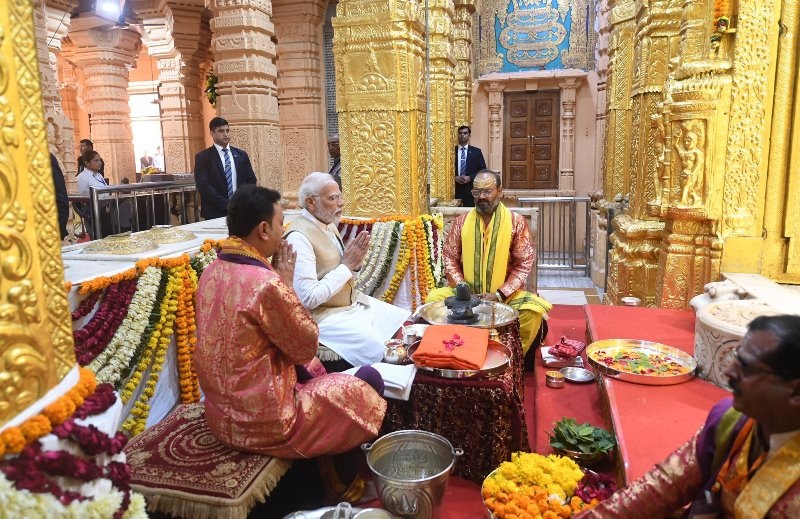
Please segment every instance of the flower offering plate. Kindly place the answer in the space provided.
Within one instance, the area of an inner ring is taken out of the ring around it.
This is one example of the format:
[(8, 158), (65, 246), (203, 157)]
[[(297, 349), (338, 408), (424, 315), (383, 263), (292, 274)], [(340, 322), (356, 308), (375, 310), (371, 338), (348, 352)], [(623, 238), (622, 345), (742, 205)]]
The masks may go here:
[[(502, 327), (511, 323), (519, 317), (517, 310), (507, 305), (497, 302), (485, 301), (474, 307), (473, 310), (478, 316), (478, 321), (472, 324), (466, 325), (479, 328), (485, 328)], [(417, 311), (417, 315), (430, 324), (452, 324), (447, 321), (447, 317), (450, 310), (445, 306), (444, 301), (423, 304)], [(494, 327), (492, 324), (492, 307), (494, 307)]]
[(681, 383), (691, 379), (697, 367), (695, 359), (680, 349), (649, 341), (630, 339), (609, 339), (592, 343), (586, 350), (588, 362), (595, 370), (607, 376), (630, 382), (648, 385), (668, 385)]
[[(486, 360), (482, 368), (478, 370), (465, 370), (425, 367), (417, 365), (417, 369), (427, 374), (443, 378), (457, 379), (468, 378), (483, 378), (495, 376), (503, 373), (508, 369), (512, 355), (511, 351), (503, 344), (497, 341), (489, 340), (488, 344)], [(409, 357), (413, 360), (414, 354), (421, 341), (418, 341), (409, 348)]]

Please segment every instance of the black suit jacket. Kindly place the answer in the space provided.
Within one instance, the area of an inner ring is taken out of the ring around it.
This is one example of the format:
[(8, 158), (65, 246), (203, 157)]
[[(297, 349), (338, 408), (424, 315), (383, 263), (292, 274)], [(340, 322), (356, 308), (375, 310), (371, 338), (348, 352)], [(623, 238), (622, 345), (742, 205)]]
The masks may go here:
[(67, 235), (67, 231), (66, 227), (69, 213), (69, 205), (68, 196), (63, 173), (55, 156), (50, 152), (50, 159), (54, 185), (56, 203), (60, 233), (62, 241)]
[[(473, 186), (472, 182), (479, 171), (486, 169), (486, 164), (482, 152), (480, 148), (468, 145), (467, 149), (466, 170), (466, 174), (470, 176), (471, 180), (465, 184), (455, 184), (455, 198), (462, 199), (462, 206), (470, 207), (474, 207), (474, 198), (471, 193)], [(459, 162), (459, 146), (454, 147), (454, 172), (455, 176), (459, 176), (460, 165)]]
[[(216, 147), (212, 146), (198, 153), (195, 158), (194, 174), (197, 188), (201, 197), (201, 216), (205, 219), (212, 219), (226, 216), (228, 207), (227, 184), (222, 161)], [(236, 188), (248, 184), (256, 184), (256, 177), (249, 158), (245, 151), (235, 147), (229, 146), (236, 169)]]

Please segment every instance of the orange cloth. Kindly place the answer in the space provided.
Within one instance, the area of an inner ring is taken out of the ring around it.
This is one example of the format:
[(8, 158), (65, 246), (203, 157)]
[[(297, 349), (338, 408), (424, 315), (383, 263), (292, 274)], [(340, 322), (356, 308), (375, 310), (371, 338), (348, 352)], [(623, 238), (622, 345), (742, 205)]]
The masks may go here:
[[(435, 325), (427, 328), (420, 345), (413, 357), (416, 364), (420, 366), (450, 369), (473, 370), (481, 369), (484, 365), (487, 353), (489, 330), (461, 325)], [(454, 347), (449, 352), (444, 342), (453, 340), (455, 334), (464, 345)]]

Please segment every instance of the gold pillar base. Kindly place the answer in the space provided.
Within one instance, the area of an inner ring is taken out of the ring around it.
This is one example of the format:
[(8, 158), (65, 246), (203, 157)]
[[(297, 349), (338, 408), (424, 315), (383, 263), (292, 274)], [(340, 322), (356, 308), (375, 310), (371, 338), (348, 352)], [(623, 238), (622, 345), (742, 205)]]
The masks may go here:
[(656, 307), (656, 285), (659, 267), (658, 256), (664, 222), (637, 220), (627, 215), (621, 215), (614, 218), (612, 224), (615, 230), (611, 236), (613, 248), (610, 252), (607, 293), (605, 300), (607, 304), (616, 305), (621, 304), (621, 298), (632, 295), (642, 300), (642, 306)]

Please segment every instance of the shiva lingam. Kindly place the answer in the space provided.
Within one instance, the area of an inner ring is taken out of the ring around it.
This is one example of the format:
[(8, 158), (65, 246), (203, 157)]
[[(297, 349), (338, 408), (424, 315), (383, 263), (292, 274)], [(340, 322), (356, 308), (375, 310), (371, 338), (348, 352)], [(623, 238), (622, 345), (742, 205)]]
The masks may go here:
[(447, 322), (455, 324), (474, 324), (479, 320), (479, 316), (472, 309), (484, 301), (471, 294), (469, 284), (462, 282), (455, 287), (456, 295), (449, 297), (444, 300), (444, 304), (450, 311), (447, 316)]

